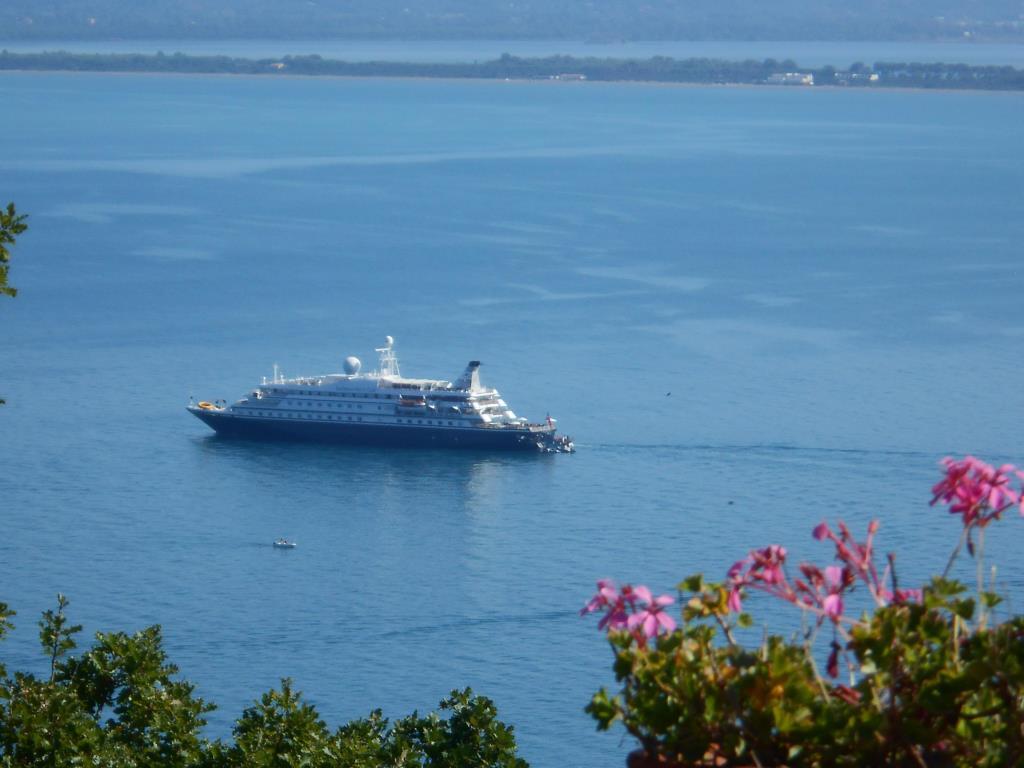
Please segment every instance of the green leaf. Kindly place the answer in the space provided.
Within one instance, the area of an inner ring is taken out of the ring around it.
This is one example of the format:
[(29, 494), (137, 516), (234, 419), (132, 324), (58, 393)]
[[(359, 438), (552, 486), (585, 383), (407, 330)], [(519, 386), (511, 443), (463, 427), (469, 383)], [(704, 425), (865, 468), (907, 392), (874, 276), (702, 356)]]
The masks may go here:
[(969, 622), (973, 617), (975, 612), (976, 604), (974, 598), (968, 598), (961, 600), (957, 600), (952, 603), (951, 608), (954, 614), (963, 619)]
[(678, 584), (676, 588), (680, 591), (695, 592), (701, 592), (704, 585), (703, 574), (696, 574), (688, 577)]
[(25, 222), (26, 216), (17, 214), (14, 203), (9, 203), (6, 212), (0, 208), (0, 295), (16, 296), (17, 290), (7, 284), (9, 253), (8, 245), (14, 245), (16, 237), (27, 229)]
[(981, 598), (983, 603), (986, 608), (991, 609), (1003, 602), (1003, 598), (998, 594), (991, 592), (981, 592)]
[(0, 602), (0, 639), (8, 632), (14, 628), (14, 624), (10, 620), (10, 618), (16, 615), (16, 612), (10, 609), (6, 603)]

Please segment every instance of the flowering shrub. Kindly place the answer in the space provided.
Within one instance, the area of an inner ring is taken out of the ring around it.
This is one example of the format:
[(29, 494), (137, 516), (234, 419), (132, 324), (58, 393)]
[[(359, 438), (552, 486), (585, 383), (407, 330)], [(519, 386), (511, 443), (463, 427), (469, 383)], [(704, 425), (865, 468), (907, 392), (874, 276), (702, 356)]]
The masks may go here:
[[(880, 523), (872, 520), (862, 541), (843, 523), (815, 525), (812, 538), (832, 546), (834, 562), (824, 567), (802, 562), (791, 574), (785, 548), (775, 545), (752, 551), (728, 570), (725, 581), (711, 584), (698, 575), (680, 582), (681, 625), (665, 610), (677, 600), (671, 596), (654, 597), (648, 588), (598, 581), (598, 591), (580, 613), (604, 612), (599, 622), (615, 653), (614, 673), (622, 689), (615, 695), (602, 688), (586, 708), (603, 730), (620, 721), (641, 747), (630, 756), (630, 765), (742, 766), (1024, 766), (1024, 616), (995, 621), (993, 611), (1002, 600), (984, 580), (983, 547), (986, 527), (1014, 508), (1024, 515), (1024, 473), (1009, 465), (996, 468), (969, 457), (943, 460), (944, 476), (933, 488), (932, 505), (942, 504), (961, 519), (963, 532), (943, 575), (919, 589), (899, 585), (892, 554), (880, 561), (875, 542)], [(764, 592), (802, 611), (804, 631), (790, 639), (768, 634), (756, 648), (737, 642), (737, 628), (751, 627), (753, 619), (743, 611), (744, 599), (753, 591)], [(977, 563), (977, 585), (972, 596), (965, 585), (949, 578), (951, 566), (964, 547)], [(850, 595), (858, 589), (865, 593), (874, 610), (856, 617), (849, 613)], [(825, 636), (828, 653), (817, 641)]]

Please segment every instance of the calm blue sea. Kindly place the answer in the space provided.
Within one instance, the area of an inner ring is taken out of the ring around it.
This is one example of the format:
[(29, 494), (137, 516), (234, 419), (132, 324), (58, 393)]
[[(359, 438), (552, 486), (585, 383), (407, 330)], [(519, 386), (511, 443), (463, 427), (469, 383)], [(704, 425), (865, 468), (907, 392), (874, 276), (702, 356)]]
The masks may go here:
[[(539, 766), (620, 766), (631, 744), (618, 733), (597, 734), (582, 709), (598, 686), (611, 684), (610, 653), (592, 623), (576, 616), (598, 577), (615, 576), (667, 590), (696, 570), (718, 577), (751, 546), (779, 542), (799, 557), (824, 558), (809, 529), (825, 516), (861, 527), (879, 515), (882, 548), (896, 550), (905, 586), (941, 568), (958, 535), (957, 522), (927, 504), (939, 457), (968, 452), (1024, 464), (1021, 295), (1024, 288), (1024, 96), (999, 94), (374, 80), (6, 74), (0, 76), (0, 202), (15, 200), (32, 225), (14, 249), (12, 277), (20, 296), (0, 304), (0, 553), (0, 598), (19, 610), (19, 629), (0, 648), (7, 665), (39, 670), (34, 621), (62, 590), (86, 632), (164, 625), (170, 656), (220, 709), (211, 717), (210, 735), (226, 735), (241, 709), (283, 676), (291, 676), (332, 725), (381, 707), (392, 716), (433, 708), (451, 688), (468, 685), (494, 699), (530, 762)], [(369, 364), (386, 333), (395, 336), (404, 374), (451, 378), (474, 358), (518, 413), (538, 420), (550, 412), (577, 441), (577, 455), (513, 456), (249, 444), (220, 441), (183, 409), (189, 396), (234, 399), (279, 363), (288, 376), (338, 370), (349, 353)], [(1024, 519), (1003, 523), (988, 552), (1017, 608), (1024, 593)], [(777, 626), (791, 618), (780, 606), (754, 601), (756, 615)], [(279, 535), (299, 541), (293, 552), (270, 548)]]

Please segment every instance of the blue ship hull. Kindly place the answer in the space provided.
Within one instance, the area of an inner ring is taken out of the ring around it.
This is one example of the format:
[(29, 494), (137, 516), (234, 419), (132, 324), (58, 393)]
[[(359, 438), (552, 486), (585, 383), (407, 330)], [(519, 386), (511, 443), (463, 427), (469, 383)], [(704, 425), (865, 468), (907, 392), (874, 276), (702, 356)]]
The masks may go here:
[(517, 429), (470, 427), (462, 428), (339, 422), (322, 422), (287, 419), (267, 419), (247, 416), (239, 417), (224, 412), (190, 407), (189, 411), (221, 435), (234, 438), (264, 440), (353, 444), (405, 448), (439, 448), (526, 451), (539, 451), (552, 444), (555, 428), (537, 427)]

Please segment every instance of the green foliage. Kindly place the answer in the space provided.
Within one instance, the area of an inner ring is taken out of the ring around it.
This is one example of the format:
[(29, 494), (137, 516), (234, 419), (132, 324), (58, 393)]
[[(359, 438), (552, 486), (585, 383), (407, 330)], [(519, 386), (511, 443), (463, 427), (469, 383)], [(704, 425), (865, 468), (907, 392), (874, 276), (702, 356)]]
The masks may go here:
[[(25, 222), (26, 216), (17, 214), (14, 202), (8, 204), (6, 211), (0, 208), (0, 295), (15, 296), (18, 290), (8, 284), (9, 261), (10, 255), (9, 246), (14, 244), (17, 236), (24, 232), (28, 228)], [(3, 635), (4, 618), (2, 611), (7, 609), (5, 605), (0, 611), (0, 639)], [(0, 405), (5, 404), (5, 400), (0, 397)]]
[(302, 701), (302, 695), (292, 689), (290, 680), (286, 679), (281, 682), (281, 689), (266, 692), (255, 705), (246, 709), (234, 728), (235, 746), (222, 752), (222, 761), (218, 764), (226, 766), (252, 766), (256, 768), (266, 768), (305, 765), (315, 766), (331, 764), (332, 760), (331, 737), (326, 725), (319, 717), (314, 707)]
[(515, 742), (511, 728), (497, 720), (497, 711), (492, 701), (483, 697), (474, 697), (468, 688), (461, 691), (452, 691), (450, 696), (440, 703), (441, 710), (450, 713), (446, 720), (433, 713), (424, 718), (409, 718), (402, 722), (400, 731), (409, 733), (412, 741), (420, 747), (424, 756), (423, 764), (437, 768), (461, 768), (465, 766), (493, 766), (497, 768), (526, 768), (527, 763), (515, 756)]
[(104, 731), (108, 744), (119, 752), (133, 755), (148, 764), (172, 766), (193, 764), (203, 750), (204, 743), (197, 734), (206, 721), (203, 716), (215, 708), (194, 695), (194, 685), (174, 678), (179, 669), (166, 661), (160, 627), (153, 626), (131, 635), (123, 633), (97, 633), (95, 646), (79, 658), (70, 660), (62, 666), (58, 680), (74, 690), (85, 710), (98, 719), (109, 715)]
[[(0, 757), (4, 766), (57, 766), (86, 764), (95, 757), (111, 752), (104, 747), (103, 727), (87, 713), (71, 689), (50, 681), (42, 681), (30, 675), (16, 673), (12, 679), (6, 678), (0, 685)], [(118, 765), (121, 761), (111, 760), (109, 764)]]
[(56, 668), (57, 660), (76, 647), (73, 636), (83, 629), (80, 625), (68, 626), (64, 610), (68, 603), (67, 597), (58, 593), (57, 598), (58, 606), (55, 614), (51, 609), (44, 612), (42, 618), (38, 623), (40, 630), (39, 638), (44, 650), (50, 657), (50, 681), (54, 679)]
[[(233, 728), (234, 743), (210, 742), (200, 734), (212, 705), (195, 696), (193, 684), (177, 678), (178, 669), (167, 661), (160, 628), (155, 625), (134, 634), (97, 632), (93, 646), (79, 656), (72, 656), (81, 627), (70, 625), (65, 614), (68, 600), (59, 594), (56, 610), (46, 610), (39, 623), (41, 644), (52, 668), (48, 680), (17, 672), (12, 678), (0, 666), (0, 767), (97, 765), (112, 768), (158, 767), (163, 768), (435, 768), (526, 768), (527, 764), (517, 757), (513, 729), (498, 720), (494, 703), (467, 690), (455, 691), (440, 703), (442, 714), (410, 715), (390, 725), (379, 710), (331, 731), (287, 678), (244, 711)], [(11, 628), (9, 607), (0, 602), (0, 638)]]
[(17, 237), (27, 229), (26, 216), (17, 214), (14, 203), (9, 203), (6, 210), (0, 209), (0, 295), (16, 296), (17, 290), (8, 285), (8, 276), (10, 252), (8, 246), (13, 245)]
[(474, 696), (471, 690), (453, 691), (439, 706), (448, 718), (433, 712), (423, 718), (415, 713), (390, 725), (378, 710), (368, 717), (346, 724), (332, 734), (311, 705), (302, 701), (301, 695), (293, 691), (289, 680), (283, 680), (279, 691), (270, 691), (254, 706), (246, 710), (234, 729), (235, 745), (229, 748), (214, 744), (208, 765), (229, 768), (248, 766), (271, 768), (298, 766), (342, 768), (460, 768), (471, 766), (498, 768), (526, 768), (527, 764), (515, 755), (516, 747), (512, 729), (498, 720), (496, 708), (488, 698)]
[(632, 635), (623, 631), (610, 636), (616, 653), (614, 672), (623, 687), (620, 694), (612, 697), (604, 689), (595, 695), (587, 709), (604, 730), (618, 719), (637, 738), (646, 751), (686, 765), (716, 764), (720, 760), (735, 760), (737, 764), (749, 764), (756, 759), (765, 765), (782, 765), (791, 759), (791, 748), (814, 736), (820, 709), (821, 687), (805, 649), (770, 636), (757, 651), (749, 651), (734, 643), (720, 642), (719, 629), (732, 636), (726, 620), (728, 591), (719, 584), (707, 584), (698, 576), (681, 583), (692, 595), (683, 610), (684, 625), (680, 631), (661, 638), (656, 645), (639, 646)]
[(864, 704), (831, 707), (832, 726), (845, 737), (843, 747), (866, 762), (880, 764), (913, 764), (916, 755), (923, 756), (926, 764), (997, 766), (1020, 765), (1024, 760), (1024, 637), (1024, 618), (1018, 616), (987, 630), (970, 627), (974, 601), (961, 599), (948, 583), (933, 583), (927, 604), (890, 607), (877, 611), (867, 626), (853, 628), (850, 647), (866, 673), (856, 687)]
[(16, 615), (16, 612), (10, 609), (6, 603), (0, 602), (0, 640), (10, 631), (14, 628), (11, 618)]
[(679, 765), (908, 766), (1024, 766), (1024, 618), (1018, 616), (989, 628), (976, 619), (975, 601), (965, 597), (963, 584), (936, 578), (925, 591), (925, 603), (886, 606), (852, 629), (847, 648), (854, 674), (850, 684), (828, 681), (819, 674), (809, 643), (768, 635), (760, 646), (748, 650), (733, 641), (725, 586), (694, 577), (679, 585), (691, 595), (682, 612), (683, 628), (650, 644), (639, 644), (631, 633), (617, 631), (609, 636), (615, 654), (614, 671), (622, 690), (614, 696), (602, 688), (586, 709), (604, 730), (619, 720), (649, 754)]

